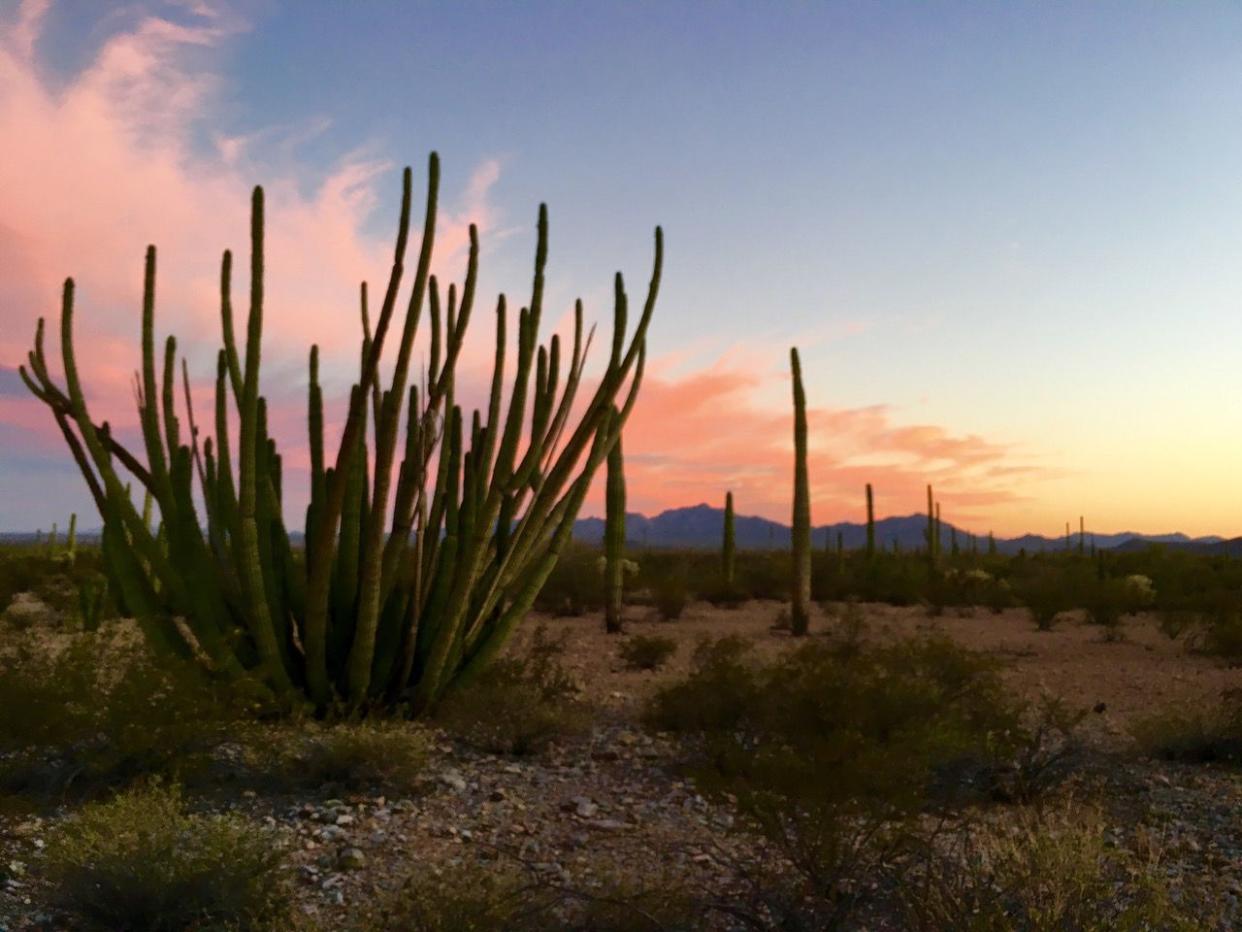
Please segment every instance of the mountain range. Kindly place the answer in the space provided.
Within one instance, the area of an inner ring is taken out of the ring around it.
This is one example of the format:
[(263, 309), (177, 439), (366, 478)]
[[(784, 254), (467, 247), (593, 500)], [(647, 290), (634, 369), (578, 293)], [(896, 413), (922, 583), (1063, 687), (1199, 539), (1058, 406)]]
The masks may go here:
[[(718, 548), (722, 541), (724, 512), (721, 508), (700, 504), (665, 511), (653, 517), (627, 512), (626, 523), (627, 538), (632, 544), (656, 547)], [(1196, 551), (1242, 553), (1242, 538), (1228, 541), (1218, 536), (1192, 538), (1182, 533), (1152, 534), (1125, 531), (1107, 534), (1087, 533), (1087, 543), (1102, 549), (1134, 549), (1157, 543)], [(927, 517), (924, 513), (878, 519), (875, 523), (876, 546), (891, 550), (895, 543), (904, 551), (926, 546)], [(735, 538), (738, 549), (777, 549), (790, 547), (791, 530), (788, 525), (755, 516), (735, 517)], [(841, 522), (812, 528), (812, 544), (816, 547), (835, 547), (838, 533), (845, 548), (856, 549), (866, 546), (866, 525), (861, 523)], [(1012, 538), (996, 538), (997, 549), (1002, 553), (1035, 552), (1066, 548), (1066, 538), (1027, 534)], [(576, 540), (598, 544), (603, 538), (604, 520), (595, 516), (577, 520), (574, 531)], [(945, 521), (941, 528), (941, 544), (946, 551), (950, 548), (954, 527)], [(970, 533), (956, 528), (960, 547), (966, 550), (970, 545)], [(978, 539), (979, 550), (987, 549), (986, 535)], [(1076, 532), (1071, 545), (1077, 546)]]
[[(653, 517), (627, 512), (626, 523), (627, 540), (633, 545), (667, 548), (716, 549), (722, 542), (724, 511), (720, 508), (703, 504), (667, 510)], [(1157, 544), (1200, 553), (1242, 556), (1242, 538), (1226, 539), (1218, 536), (1190, 537), (1182, 533), (1150, 534), (1127, 531), (1107, 534), (1087, 533), (1087, 544), (1101, 549), (1127, 551)], [(876, 546), (890, 551), (895, 545), (906, 551), (925, 547), (927, 520), (925, 513), (883, 518), (875, 521)], [(782, 549), (791, 546), (790, 526), (756, 516), (735, 516), (735, 538), (738, 549)], [(838, 534), (846, 549), (860, 549), (866, 545), (866, 524), (841, 522), (812, 528), (812, 542), (815, 547), (835, 547)], [(1066, 538), (1028, 534), (1012, 538), (995, 538), (1000, 553), (1039, 552), (1066, 548)], [(574, 539), (586, 543), (602, 543), (605, 520), (589, 516), (575, 521)], [(31, 543), (37, 538), (34, 533), (0, 532), (0, 543)], [(940, 529), (943, 550), (949, 551), (955, 527), (945, 521)], [(960, 548), (970, 548), (970, 533), (956, 528)], [(99, 529), (79, 531), (80, 540), (97, 540)], [(981, 552), (987, 549), (986, 534), (976, 541)], [(300, 532), (292, 531), (290, 537), (300, 544)], [(1078, 546), (1076, 532), (1070, 546)]]

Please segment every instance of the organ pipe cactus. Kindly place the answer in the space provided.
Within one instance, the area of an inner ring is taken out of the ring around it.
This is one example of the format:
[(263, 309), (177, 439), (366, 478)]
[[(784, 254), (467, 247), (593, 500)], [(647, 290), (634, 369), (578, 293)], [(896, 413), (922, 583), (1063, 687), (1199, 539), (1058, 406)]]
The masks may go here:
[(793, 561), (791, 615), (791, 633), (796, 636), (806, 635), (809, 624), (809, 608), (811, 593), (811, 541), (809, 479), (807, 460), (807, 430), (806, 403), (797, 348), (791, 348), (790, 355), (793, 384), (795, 456), (793, 513), (792, 518), (792, 549)]
[[(624, 560), (626, 491), (621, 437), (618, 435), (607, 460), (606, 477), (605, 570), (607, 595), (605, 610), (605, 627), (607, 633), (621, 633), (623, 628), (622, 607)], [(620, 414), (614, 411), (614, 418)]]
[(871, 483), (866, 483), (866, 554), (869, 559), (875, 555), (875, 525), (873, 491)]
[(732, 491), (726, 493), (723, 532), (722, 557), (722, 574), (727, 587), (732, 588), (735, 580), (736, 557), (734, 501)]
[[(446, 690), (469, 681), (494, 658), (527, 612), (566, 544), (590, 482), (611, 451), (638, 395), (662, 265), (662, 233), (656, 228), (654, 270), (636, 324), (627, 327), (628, 297), (620, 274), (615, 278), (613, 335), (605, 366), (589, 392), (583, 374), (592, 335), (584, 332), (582, 304), (577, 303), (568, 347), (556, 336), (540, 344), (548, 234), (546, 208), (539, 209), (532, 292), (516, 316), (516, 335), (505, 297), (495, 306), (495, 359), (486, 404), (470, 413), (458, 403), (458, 363), (474, 309), (480, 243), (471, 226), (464, 282), (444, 289), (430, 272), (436, 229), (440, 161), (432, 153), (421, 237), (403, 316), (397, 311), (406, 272), (412, 200), (411, 171), (406, 169), (393, 261), (376, 315), (370, 318), (363, 287), (363, 350), (334, 456), (324, 445), (325, 406), (316, 347), (310, 349), (308, 404), (310, 475), (304, 555), (297, 553), (284, 522), (283, 459), (274, 439), (261, 380), (264, 315), (265, 194), (256, 187), (251, 202), (249, 308), (241, 333), (234, 326), (231, 252), (224, 252), (220, 280), (222, 342), (215, 372), (214, 433), (196, 427), (188, 374), (182, 362), (183, 404), (178, 406), (175, 338), (168, 337), (159, 367), (155, 338), (156, 249), (147, 248), (142, 303), (141, 372), (134, 381), (144, 455), (133, 452), (89, 411), (74, 352), (74, 281), (64, 284), (59, 332), (65, 384), (57, 384), (45, 359), (45, 324), (40, 320), (22, 379), (52, 413), (103, 518), (102, 556), (117, 603), (134, 616), (152, 646), (201, 661), (222, 677), (257, 677), (279, 695), (304, 700), (319, 711), (405, 705), (416, 714), (433, 706)], [(160, 512), (157, 533), (134, 507), (122, 476), (128, 473)], [(429, 327), (425, 366), (413, 377), (414, 343), (423, 324)], [(395, 343), (388, 374), (381, 379), (381, 359)]]

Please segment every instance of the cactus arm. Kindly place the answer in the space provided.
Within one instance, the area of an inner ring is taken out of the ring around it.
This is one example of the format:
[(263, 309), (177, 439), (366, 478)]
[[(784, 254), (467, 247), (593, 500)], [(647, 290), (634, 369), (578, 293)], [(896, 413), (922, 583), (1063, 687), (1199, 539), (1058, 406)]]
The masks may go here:
[[(365, 425), (362, 420), (366, 392), (378, 366), (378, 361), (402, 275), (409, 226), (411, 195), (411, 176), (408, 168), (403, 174), (403, 193), (397, 240), (389, 285), (362, 381), (362, 390), (352, 395), (331, 480), (327, 481), (322, 510), (318, 515), (313, 539), (307, 541), (306, 551), (308, 582), (306, 597), (305, 645), (307, 684), (313, 703), (324, 709), (329, 699), (327, 656), (328, 615), (331, 575), (328, 569), (332, 561), (335, 535), (345, 501), (348, 470), (360, 433), (365, 439)], [(438, 188), (439, 162), (433, 152), (429, 168), (429, 205), (434, 199), (434, 193)]]
[[(626, 496), (622, 442), (619, 433), (607, 457), (606, 486), (605, 567), (607, 598), (605, 616), (605, 628), (607, 633), (621, 633), (623, 628), (622, 611)], [(620, 413), (614, 406), (612, 414), (613, 421), (619, 421)], [(614, 358), (619, 358), (619, 345), (614, 338)]]
[(264, 234), (264, 202), (262, 188), (256, 187), (252, 195), (250, 309), (248, 317), (241, 400), (238, 469), (239, 482), (238, 497), (239, 566), (243, 595), (246, 601), (246, 619), (263, 667), (265, 679), (279, 694), (293, 687), (281, 658), (275, 627), (266, 596), (258, 527), (259, 467), (259, 377), (263, 311)]

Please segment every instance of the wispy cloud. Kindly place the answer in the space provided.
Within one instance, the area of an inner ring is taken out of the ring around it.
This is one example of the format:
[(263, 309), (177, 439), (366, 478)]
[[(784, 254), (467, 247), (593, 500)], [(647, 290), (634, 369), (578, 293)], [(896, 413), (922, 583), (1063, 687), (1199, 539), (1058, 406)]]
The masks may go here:
[[(625, 435), (628, 499), (631, 509), (648, 512), (704, 501), (718, 505), (732, 489), (740, 512), (788, 520), (792, 471), (792, 408), (762, 407), (754, 399), (771, 395), (770, 387), (783, 376), (739, 367), (727, 359), (703, 370), (683, 375), (655, 374), (648, 377)], [(938, 425), (900, 424), (900, 413), (885, 405), (841, 409), (820, 406), (812, 399), (808, 414), (813, 516), (817, 522), (860, 517), (864, 509), (864, 484), (872, 482), (881, 514), (908, 513), (923, 508), (926, 482), (933, 483), (946, 512), (964, 524), (983, 519), (990, 511), (1023, 500), (1032, 484), (1053, 474), (1015, 448), (974, 435), (960, 435)], [(601, 505), (597, 489), (592, 505), (597, 512)]]
[[(5, 140), (0, 169), (0, 373), (8, 373), (24, 360), (39, 315), (56, 319), (61, 280), (69, 274), (77, 280), (79, 361), (97, 413), (122, 425), (134, 419), (128, 379), (135, 365), (143, 251), (149, 242), (158, 245), (157, 329), (176, 333), (193, 369), (208, 377), (218, 340), (220, 253), (230, 246), (236, 255), (234, 297), (239, 313), (245, 315), (249, 190), (261, 181), (267, 192), (267, 296), (265, 322), (265, 373), (282, 372), (293, 382), (302, 378), (310, 342), (322, 344), (328, 374), (354, 367), (359, 332), (357, 283), (387, 276), (392, 242), (362, 232), (373, 210), (391, 210), (394, 231), (400, 183), (391, 162), (366, 145), (344, 155), (312, 185), (306, 185), (306, 167), (291, 160), (289, 147), (324, 130), (326, 119), (232, 135), (217, 129), (223, 83), (215, 68), (222, 47), (249, 26), (226, 6), (208, 2), (185, 3), (170, 17), (125, 13), (80, 72), (52, 80), (36, 52), (50, 5), (49, 0), (24, 0), (0, 29), (0, 137)], [(468, 223), (476, 222), (486, 234), (501, 221), (489, 198), (502, 170), (498, 160), (479, 164), (463, 191), (445, 190), (435, 267), (459, 278)], [(2, 375), (0, 423), (55, 434), (49, 419), (13, 389), (11, 375)]]

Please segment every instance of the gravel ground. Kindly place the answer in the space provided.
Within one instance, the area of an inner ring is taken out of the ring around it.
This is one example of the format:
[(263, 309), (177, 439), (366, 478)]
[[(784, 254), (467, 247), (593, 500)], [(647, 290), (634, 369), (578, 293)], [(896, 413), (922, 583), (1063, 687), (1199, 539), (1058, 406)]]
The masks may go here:
[[(597, 618), (531, 620), (568, 636), (563, 661), (600, 711), (593, 731), (531, 758), (504, 758), (475, 753), (442, 738), (434, 742), (422, 788), (401, 798), (368, 793), (333, 798), (328, 791), (276, 796), (249, 791), (205, 797), (196, 803), (214, 809), (234, 809), (284, 829), (301, 911), (324, 928), (339, 928), (362, 907), (417, 873), (475, 861), (493, 864), (516, 859), (548, 883), (586, 890), (617, 875), (639, 884), (673, 879), (726, 900), (741, 881), (737, 868), (770, 857), (735, 827), (732, 812), (703, 798), (678, 772), (676, 744), (640, 730), (634, 715), (654, 688), (686, 674), (694, 642), (705, 635), (738, 634), (752, 639), (761, 655), (787, 649), (790, 640), (767, 630), (779, 606), (754, 604), (732, 612), (694, 605), (677, 624), (642, 621), (642, 609), (634, 609), (629, 631), (674, 636), (682, 645), (668, 667), (654, 673), (625, 670)], [(1132, 621), (1122, 643), (1104, 643), (1096, 630), (1070, 620), (1050, 633), (1037, 632), (1021, 612), (930, 618), (920, 611), (868, 606), (868, 637), (882, 639), (935, 630), (1001, 659), (1013, 687), (1033, 696), (1045, 691), (1099, 711), (1087, 720), (1093, 762), (1076, 778), (1076, 793), (1105, 803), (1111, 844), (1144, 855), (1159, 850), (1159, 864), (1176, 896), (1218, 904), (1226, 928), (1242, 927), (1242, 772), (1223, 767), (1173, 764), (1136, 759), (1126, 748), (1127, 729), (1138, 716), (1166, 706), (1208, 701), (1242, 684), (1242, 672), (1188, 653), (1159, 634), (1150, 618)], [(50, 823), (64, 812), (23, 813), (0, 813), (0, 932), (68, 926), (47, 910), (36, 864)]]

